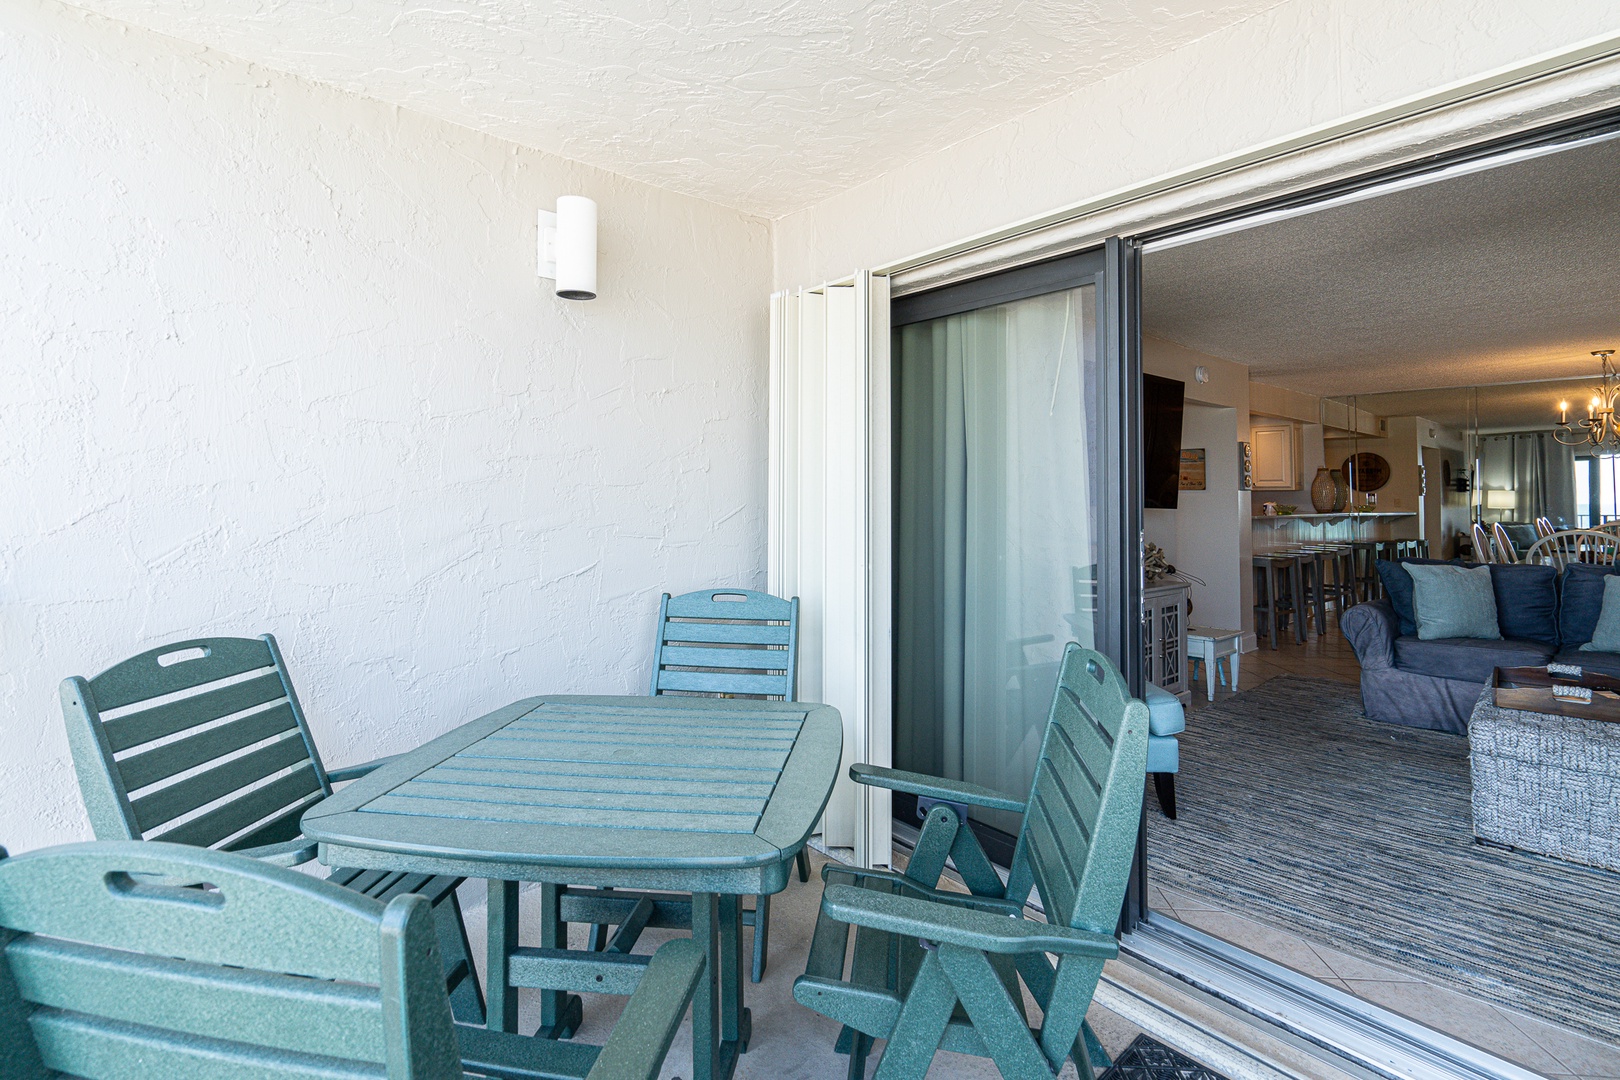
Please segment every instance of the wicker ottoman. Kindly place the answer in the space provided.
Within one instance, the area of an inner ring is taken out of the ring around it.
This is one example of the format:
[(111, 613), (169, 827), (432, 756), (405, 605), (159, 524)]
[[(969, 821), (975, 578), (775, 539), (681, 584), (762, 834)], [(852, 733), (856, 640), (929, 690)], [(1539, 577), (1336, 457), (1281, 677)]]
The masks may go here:
[(1486, 686), (1473, 711), (1469, 729), (1474, 833), (1480, 838), (1584, 864), (1620, 870), (1620, 723), (1497, 707), (1492, 687)]

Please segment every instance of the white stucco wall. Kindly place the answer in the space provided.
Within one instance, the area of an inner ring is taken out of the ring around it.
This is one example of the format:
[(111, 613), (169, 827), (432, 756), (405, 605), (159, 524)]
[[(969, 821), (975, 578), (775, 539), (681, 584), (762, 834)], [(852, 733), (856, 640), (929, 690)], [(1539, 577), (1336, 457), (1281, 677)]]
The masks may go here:
[(1291, 0), (970, 138), (964, 139), (777, 222), (775, 274), (777, 288), (811, 285), (909, 257), (1115, 190), (1266, 143), (1377, 106), (1620, 29), (1620, 10), (1609, 0), (1429, 0)]
[[(536, 692), (642, 692), (658, 595), (718, 582), (764, 586), (768, 223), (37, 0), (0, 5), (0, 494), (0, 842), (15, 851), (87, 835), (56, 701), (57, 682), (182, 636), (277, 634), (328, 762), (341, 765), (400, 750), (509, 701)], [(535, 211), (565, 193), (588, 194), (600, 203), (600, 300), (558, 302), (535, 276)]]

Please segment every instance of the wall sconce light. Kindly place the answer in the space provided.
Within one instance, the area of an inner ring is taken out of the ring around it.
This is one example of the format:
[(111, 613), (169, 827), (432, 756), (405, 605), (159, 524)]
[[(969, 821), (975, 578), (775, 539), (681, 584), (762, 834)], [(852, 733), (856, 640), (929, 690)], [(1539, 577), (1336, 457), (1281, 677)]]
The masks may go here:
[(555, 212), (539, 210), (539, 277), (554, 279), (556, 296), (571, 300), (589, 300), (597, 297), (597, 206), (591, 198), (570, 195), (558, 197)]

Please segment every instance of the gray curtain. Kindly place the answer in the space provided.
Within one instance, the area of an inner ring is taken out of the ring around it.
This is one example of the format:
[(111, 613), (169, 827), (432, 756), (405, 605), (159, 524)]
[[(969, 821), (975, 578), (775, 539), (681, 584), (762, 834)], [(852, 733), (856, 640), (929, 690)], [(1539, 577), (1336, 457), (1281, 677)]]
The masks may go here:
[[(896, 333), (895, 760), (899, 767), (978, 783), (1021, 797), (1028, 791), (1065, 642), (1094, 643), (1089, 585), (1096, 559), (1092, 522), (1091, 431), (1087, 405), (1096, 360), (1094, 289), (1090, 286), (899, 328)], [(1014, 832), (1016, 818), (986, 815), (990, 823)]]
[(1574, 448), (1560, 444), (1549, 431), (1484, 436), (1481, 441), (1481, 482), (1487, 490), (1513, 490), (1515, 507), (1496, 516), (1504, 521), (1529, 522), (1542, 515), (1575, 523)]

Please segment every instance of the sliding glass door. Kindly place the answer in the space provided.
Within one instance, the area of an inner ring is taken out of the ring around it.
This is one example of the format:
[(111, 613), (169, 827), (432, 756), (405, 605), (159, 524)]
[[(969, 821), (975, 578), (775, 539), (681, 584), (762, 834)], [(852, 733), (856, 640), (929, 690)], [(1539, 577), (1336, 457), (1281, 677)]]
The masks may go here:
[[(1022, 798), (1031, 781), (1063, 651), (1068, 641), (1103, 650), (1130, 672), (1137, 670), (1138, 634), (1126, 631), (1138, 602), (1134, 518), (1136, 353), (1128, 300), (1109, 262), (1128, 268), (1123, 244), (896, 302), (893, 306), (894, 588), (894, 759), (897, 767), (973, 782)], [(1019, 824), (1012, 814), (974, 811), (975, 827), (1004, 862)], [(896, 799), (896, 819), (916, 823), (915, 799)]]

